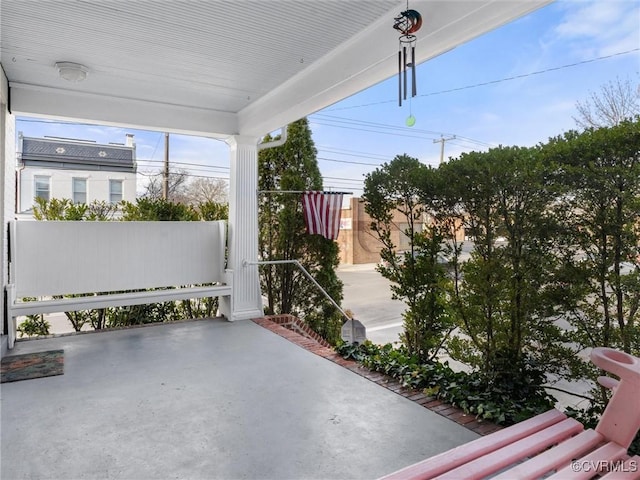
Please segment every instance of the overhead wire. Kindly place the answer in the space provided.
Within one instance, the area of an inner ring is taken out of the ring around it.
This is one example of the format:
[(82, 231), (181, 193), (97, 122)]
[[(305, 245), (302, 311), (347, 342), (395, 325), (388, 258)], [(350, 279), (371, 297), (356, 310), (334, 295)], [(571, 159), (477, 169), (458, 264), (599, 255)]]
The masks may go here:
[(419, 139), (424, 139), (428, 137), (415, 135), (411, 135), (395, 132), (389, 132), (379, 129), (375, 130), (368, 128), (358, 128), (354, 126), (340, 125), (336, 125), (331, 123), (327, 123), (315, 120), (311, 120), (310, 123), (314, 123), (318, 125), (325, 126), (341, 128), (351, 130), (363, 131), (368, 132), (380, 134), (392, 135), (402, 137), (412, 138)]
[(345, 123), (350, 123), (360, 125), (365, 125), (390, 129), (435, 135), (439, 135), (443, 132), (439, 132), (422, 129), (416, 129), (402, 126), (385, 124), (381, 123), (358, 119), (353, 119), (341, 117), (333, 115), (328, 115), (320, 113), (312, 114), (312, 117), (323, 119), (327, 121), (333, 121)]
[[(463, 138), (472, 143), (484, 146), (496, 146), (489, 143), (456, 134), (443, 132), (437, 132), (428, 130), (412, 128), (367, 121), (356, 119), (350, 119), (341, 117), (331, 116), (333, 118), (327, 121), (333, 121), (339, 123), (345, 123), (348, 125), (356, 125), (369, 126), (383, 130), (396, 130), (411, 133), (423, 133), (426, 135), (432, 135), (427, 137), (420, 135), (408, 135), (406, 136), (422, 139), (431, 139), (436, 140), (443, 136), (456, 136), (456, 138)], [(345, 126), (326, 124), (315, 121), (312, 117), (311, 121), (326, 126), (333, 126), (337, 128), (350, 128)], [(389, 132), (381, 132), (377, 131), (374, 133), (385, 133), (395, 135), (397, 133)], [(320, 114), (314, 114), (313, 117), (328, 117)], [(366, 129), (361, 129), (364, 131), (371, 131)], [(357, 129), (353, 127), (349, 129)]]
[[(201, 167), (206, 168), (226, 170), (230, 170), (230, 167), (226, 166), (211, 165), (195, 163), (188, 162), (172, 161), (170, 165), (181, 165), (193, 167)], [(136, 162), (154, 163), (163, 164), (164, 162), (163, 160), (147, 159), (137, 159)]]
[[(640, 47), (624, 51), (602, 56), (573, 63), (531, 72), (469, 85), (418, 95), (418, 97), (426, 97), (470, 89), (514, 80), (574, 67), (607, 59), (640, 51)], [(395, 102), (395, 100), (383, 100), (385, 101), (372, 102), (364, 104), (340, 107), (327, 108), (323, 111), (335, 111), (366, 107), (376, 105)]]
[[(187, 174), (185, 175), (189, 177), (200, 178), (207, 178), (225, 180), (229, 181), (229, 177), (210, 176), (206, 175), (201, 175)], [(137, 174), (147, 177), (156, 177), (161, 176), (164, 174), (162, 172), (154, 173), (146, 173), (139, 171), (138, 170)]]
[(342, 155), (354, 156), (358, 156), (362, 158), (370, 158), (374, 159), (377, 157), (387, 158), (387, 155), (377, 153), (357, 151), (357, 150), (344, 149), (338, 148), (319, 145), (315, 146), (323, 151), (325, 151)]

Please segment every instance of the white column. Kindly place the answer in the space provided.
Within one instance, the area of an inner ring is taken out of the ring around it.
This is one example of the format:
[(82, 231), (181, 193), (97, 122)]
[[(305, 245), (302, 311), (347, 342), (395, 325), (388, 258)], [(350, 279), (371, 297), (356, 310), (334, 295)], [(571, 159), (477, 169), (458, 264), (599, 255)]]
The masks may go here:
[(6, 336), (8, 332), (4, 330), (4, 292), (7, 282), (8, 262), (7, 240), (8, 222), (14, 218), (15, 204), (15, 169), (16, 163), (15, 130), (15, 117), (8, 110), (8, 82), (1, 67), (0, 70), (0, 218), (1, 222), (0, 243), (0, 251), (2, 255), (0, 262), (0, 330), (3, 350), (6, 345)]
[(221, 312), (231, 320), (249, 319), (262, 316), (263, 312), (258, 269), (257, 265), (245, 265), (244, 262), (256, 262), (258, 258), (258, 206), (257, 197), (258, 179), (257, 138), (238, 135), (227, 140), (230, 150), (230, 167), (228, 267), (231, 271), (233, 290), (230, 303), (226, 300), (221, 302)]

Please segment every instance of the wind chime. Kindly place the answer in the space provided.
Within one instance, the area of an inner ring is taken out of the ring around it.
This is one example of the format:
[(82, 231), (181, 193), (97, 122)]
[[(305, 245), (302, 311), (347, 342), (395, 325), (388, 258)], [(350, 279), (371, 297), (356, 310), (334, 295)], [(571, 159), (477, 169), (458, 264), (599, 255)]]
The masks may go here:
[[(420, 13), (415, 10), (409, 9), (407, 4), (407, 10), (401, 12), (399, 16), (395, 17), (393, 28), (401, 32), (399, 39), (398, 66), (398, 94), (399, 106), (402, 107), (402, 101), (407, 99), (408, 69), (411, 68), (411, 97), (417, 96), (416, 79), (416, 75), (415, 48), (417, 37), (413, 34), (421, 28), (422, 20)], [(415, 118), (411, 113), (411, 100), (410, 103), (410, 115), (406, 121), (407, 126), (413, 126), (415, 123)]]

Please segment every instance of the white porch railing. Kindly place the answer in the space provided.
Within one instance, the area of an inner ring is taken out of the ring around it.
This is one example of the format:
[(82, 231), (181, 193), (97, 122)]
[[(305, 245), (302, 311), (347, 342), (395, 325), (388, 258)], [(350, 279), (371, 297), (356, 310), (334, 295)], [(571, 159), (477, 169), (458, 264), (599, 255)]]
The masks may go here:
[[(204, 222), (129, 222), (15, 221), (10, 226), (10, 254), (8, 294), (9, 348), (13, 347), (16, 334), (16, 316), (152, 303), (172, 300), (218, 296), (231, 296), (230, 274), (225, 268), (226, 225), (224, 221)], [(61, 295), (80, 295), (69, 298), (45, 299)], [(144, 290), (126, 293), (94, 294), (106, 292), (122, 292), (128, 290)], [(23, 297), (41, 298), (35, 301), (21, 302)]]

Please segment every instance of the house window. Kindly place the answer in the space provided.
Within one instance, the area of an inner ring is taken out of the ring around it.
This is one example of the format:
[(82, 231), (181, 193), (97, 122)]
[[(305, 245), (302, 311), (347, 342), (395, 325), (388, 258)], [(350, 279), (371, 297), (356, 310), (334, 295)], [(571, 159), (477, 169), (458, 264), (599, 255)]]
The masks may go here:
[(110, 203), (114, 204), (118, 203), (123, 200), (123, 180), (109, 180), (109, 196)]
[(45, 201), (50, 201), (50, 177), (46, 176), (35, 176), (35, 197), (43, 199)]
[(77, 204), (80, 203), (87, 203), (87, 186), (85, 178), (72, 178), (72, 188), (73, 202)]

